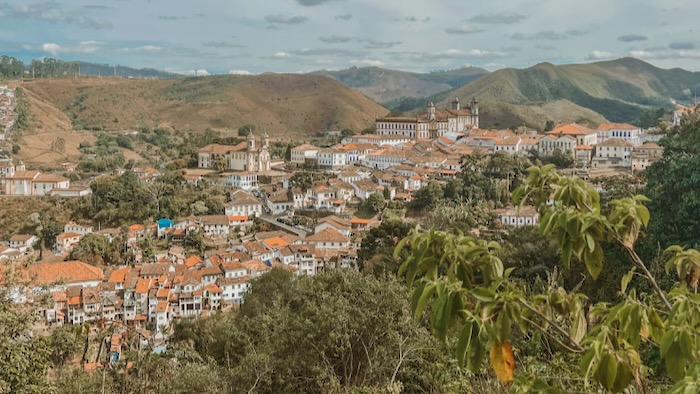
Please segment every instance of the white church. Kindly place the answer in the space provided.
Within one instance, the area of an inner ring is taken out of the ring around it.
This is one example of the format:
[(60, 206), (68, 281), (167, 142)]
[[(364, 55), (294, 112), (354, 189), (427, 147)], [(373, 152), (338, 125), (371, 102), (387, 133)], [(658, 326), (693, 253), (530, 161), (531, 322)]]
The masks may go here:
[(477, 99), (472, 99), (469, 105), (462, 107), (457, 97), (452, 101), (450, 109), (437, 109), (432, 102), (428, 103), (425, 114), (412, 116), (388, 116), (376, 119), (376, 134), (381, 135), (403, 136), (415, 140), (425, 140), (438, 138), (450, 132), (463, 133), (475, 128), (479, 128), (479, 105)]
[(221, 157), (226, 163), (226, 169), (236, 171), (261, 172), (270, 171), (269, 137), (266, 132), (262, 136), (260, 146), (258, 145), (255, 137), (251, 131), (246, 138), (246, 141), (234, 146), (227, 145), (213, 144), (208, 145), (202, 148), (198, 152), (198, 168), (215, 168), (217, 161)]

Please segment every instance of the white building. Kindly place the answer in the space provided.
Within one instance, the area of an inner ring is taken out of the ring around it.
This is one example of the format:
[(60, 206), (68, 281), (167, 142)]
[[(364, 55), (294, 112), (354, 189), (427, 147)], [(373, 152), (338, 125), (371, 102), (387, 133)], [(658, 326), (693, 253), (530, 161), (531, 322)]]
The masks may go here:
[(664, 148), (653, 142), (648, 142), (634, 148), (632, 154), (632, 170), (637, 171), (642, 171), (655, 162), (661, 159), (663, 155)]
[(222, 175), (226, 178), (225, 185), (229, 186), (244, 190), (252, 190), (257, 189), (259, 185), (258, 180), (258, 173), (246, 171), (241, 172), (236, 172), (226, 173)]
[(347, 158), (347, 154), (344, 150), (338, 149), (323, 149), (318, 151), (317, 155), (318, 167), (337, 168), (342, 167), (348, 164)]
[(573, 136), (565, 135), (560, 136), (554, 135), (546, 135), (540, 139), (537, 145), (537, 152), (544, 157), (553, 155), (556, 150), (562, 153), (571, 153), (573, 156), (573, 152), (576, 146), (576, 140)]
[(466, 108), (461, 107), (458, 99), (456, 98), (452, 101), (450, 109), (445, 109), (437, 110), (432, 102), (428, 103), (426, 113), (421, 116), (411, 117), (403, 116), (399, 117), (391, 116), (376, 119), (376, 133), (379, 135), (397, 135), (407, 137), (413, 140), (417, 140), (434, 139), (451, 132), (463, 133), (473, 128), (479, 128), (479, 108), (478, 103), (474, 98)]
[(342, 140), (342, 144), (349, 144), (356, 143), (369, 144), (377, 146), (382, 146), (386, 145), (391, 146), (395, 146), (411, 142), (412, 138), (407, 136), (399, 135), (389, 135), (367, 134), (361, 134), (349, 137)]
[(248, 192), (243, 190), (236, 190), (231, 195), (231, 201), (225, 204), (225, 216), (247, 216), (250, 218), (261, 216), (263, 212), (262, 203), (255, 196)]
[(630, 168), (633, 145), (628, 141), (617, 138), (611, 138), (600, 144), (595, 147), (595, 155), (592, 161), (592, 167), (623, 167)]
[(537, 225), (539, 221), (539, 215), (533, 206), (523, 206), (522, 208), (516, 207), (500, 211), (498, 216), (502, 225), (514, 227), (531, 226)]
[(598, 144), (612, 138), (618, 138), (629, 142), (633, 145), (638, 147), (642, 142), (640, 137), (642, 133), (640, 127), (625, 123), (601, 123), (597, 129), (597, 134)]
[(308, 159), (316, 159), (318, 151), (322, 149), (321, 148), (308, 144), (303, 144), (290, 149), (291, 157), (291, 163), (301, 166), (305, 164)]
[(77, 233), (82, 235), (86, 235), (91, 233), (95, 231), (93, 226), (86, 226), (80, 225), (72, 221), (70, 221), (64, 225), (64, 232), (67, 233), (74, 232), (72, 233)]
[(573, 123), (569, 124), (562, 124), (558, 125), (552, 130), (544, 134), (549, 136), (556, 137), (568, 136), (572, 137), (576, 140), (576, 144), (587, 145), (595, 145), (598, 143), (597, 136), (598, 136), (597, 131), (582, 125)]

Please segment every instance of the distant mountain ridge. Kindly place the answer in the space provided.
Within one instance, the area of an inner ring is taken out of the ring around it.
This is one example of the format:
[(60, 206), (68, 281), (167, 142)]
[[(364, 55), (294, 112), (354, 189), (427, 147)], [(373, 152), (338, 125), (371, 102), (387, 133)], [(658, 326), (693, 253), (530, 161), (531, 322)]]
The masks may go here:
[(344, 84), (361, 92), (378, 103), (385, 103), (395, 101), (403, 98), (422, 97), (454, 89), (489, 73), (486, 69), (475, 67), (468, 67), (452, 70), (443, 70), (426, 73), (416, 73), (376, 67), (351, 67), (347, 69), (333, 71), (325, 70), (314, 71), (311, 74), (328, 76)]
[[(506, 127), (522, 124), (541, 129), (547, 120), (598, 123), (605, 119), (615, 122), (633, 122), (644, 109), (664, 107), (671, 110), (675, 103), (692, 103), (692, 93), (700, 89), (700, 73), (678, 69), (662, 69), (634, 58), (622, 58), (616, 60), (584, 64), (562, 65), (558, 66), (548, 63), (541, 63), (526, 69), (507, 68), (496, 71), (450, 91), (438, 93), (428, 97), (409, 99), (388, 107), (392, 109), (407, 110), (420, 110), (429, 99), (440, 105), (448, 105), (455, 96), (464, 101), (476, 97), (481, 101), (481, 125)], [(550, 107), (550, 111), (543, 111), (545, 107)]]
[(320, 76), (293, 74), (270, 74), (253, 76), (227, 75), (160, 80), (150, 80), (103, 77), (39, 79), (23, 83), (35, 127), (45, 131), (64, 130), (68, 128), (99, 130), (121, 130), (145, 127), (167, 127), (179, 130), (203, 131), (208, 128), (233, 133), (242, 125), (254, 124), (259, 131), (266, 131), (274, 138), (305, 140), (322, 130), (341, 130), (346, 128), (358, 132), (373, 125), (376, 117), (384, 116), (388, 111), (368, 98), (332, 79)]
[(164, 79), (183, 78), (183, 75), (151, 68), (137, 68), (115, 65), (93, 63), (81, 61), (74, 62), (68, 62), (79, 66), (81, 76), (112, 76), (136, 78), (155, 78)]

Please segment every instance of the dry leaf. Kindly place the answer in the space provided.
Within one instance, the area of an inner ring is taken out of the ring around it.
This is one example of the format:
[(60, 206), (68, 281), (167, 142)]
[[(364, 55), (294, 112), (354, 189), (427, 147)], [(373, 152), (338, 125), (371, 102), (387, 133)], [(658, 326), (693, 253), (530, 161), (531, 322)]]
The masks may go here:
[(514, 378), (515, 361), (513, 351), (509, 342), (507, 340), (501, 343), (495, 343), (490, 350), (490, 362), (495, 373), (499, 380), (505, 383), (511, 382)]

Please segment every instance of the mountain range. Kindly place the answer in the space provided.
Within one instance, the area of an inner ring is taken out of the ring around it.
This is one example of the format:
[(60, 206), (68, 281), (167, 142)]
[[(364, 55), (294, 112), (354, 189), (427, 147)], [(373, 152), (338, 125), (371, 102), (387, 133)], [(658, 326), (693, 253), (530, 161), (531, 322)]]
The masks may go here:
[(449, 90), (457, 88), (489, 73), (486, 69), (475, 67), (468, 67), (452, 70), (441, 70), (428, 73), (415, 73), (376, 67), (351, 67), (347, 69), (332, 71), (324, 70), (311, 72), (312, 74), (328, 76), (344, 84), (361, 92), (378, 103), (389, 103), (405, 98), (428, 96)]
[(662, 69), (634, 58), (623, 58), (615, 60), (584, 64), (562, 65), (558, 66), (548, 63), (541, 63), (526, 69), (505, 68), (485, 75), (454, 89), (437, 93), (431, 96), (416, 98), (404, 98), (389, 109), (408, 111), (420, 111), (429, 100), (446, 107), (455, 96), (464, 102), (476, 97), (480, 102), (481, 126), (509, 127), (522, 124), (541, 129), (547, 120), (567, 122), (578, 122), (599, 123), (606, 120), (614, 122), (634, 122), (645, 109), (660, 108), (672, 109), (677, 104), (691, 104), (694, 100), (694, 93), (700, 89), (700, 73), (678, 69)]

